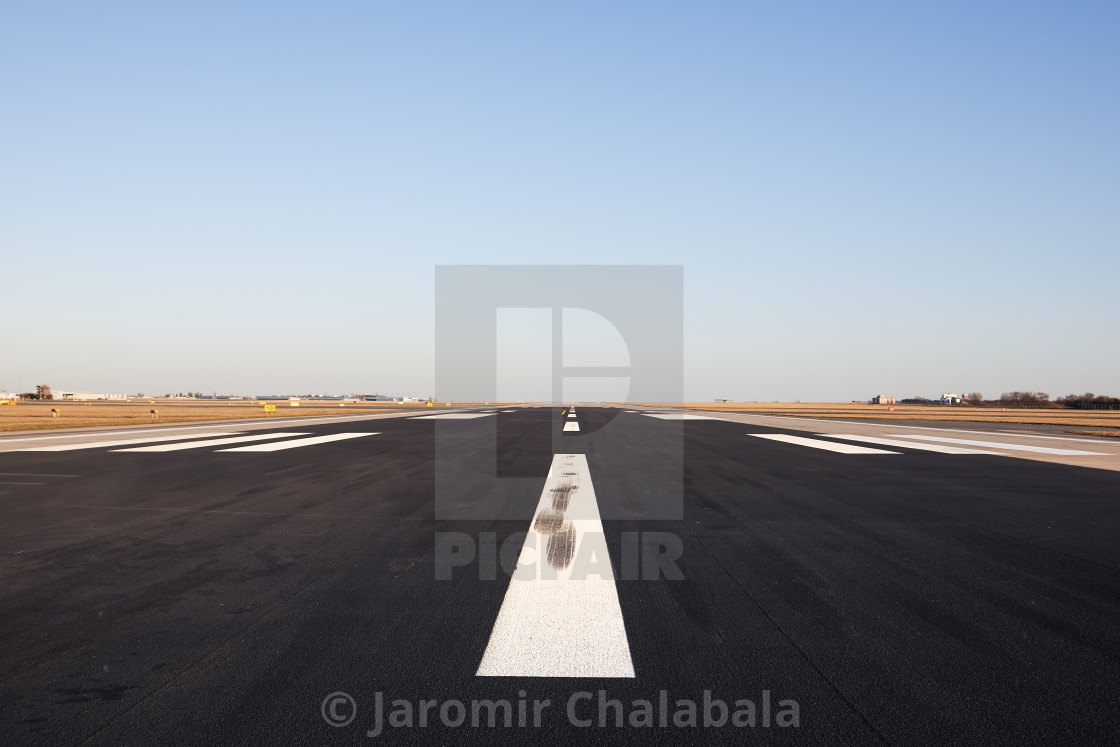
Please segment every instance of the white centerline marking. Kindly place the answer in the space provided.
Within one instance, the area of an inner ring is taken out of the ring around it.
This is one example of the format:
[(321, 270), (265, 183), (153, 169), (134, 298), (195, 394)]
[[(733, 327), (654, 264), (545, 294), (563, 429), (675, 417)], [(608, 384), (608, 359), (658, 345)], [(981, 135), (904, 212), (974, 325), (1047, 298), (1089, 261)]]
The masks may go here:
[(110, 447), (144, 443), (149, 443), (167, 441), (177, 441), (210, 437), (222, 437), (239, 435), (239, 432), (206, 432), (187, 435), (152, 437), (146, 438), (88, 442), (47, 446), (22, 448), (13, 450), (20, 452), (53, 452)]
[(1106, 453), (1023, 445), (999, 442), (941, 437), (926, 435), (894, 434), (887, 434), (894, 437), (970, 445), (1001, 449), (1058, 455), (1072, 456), (1111, 455)]
[(746, 434), (755, 437), (773, 440), (796, 445), (847, 454), (898, 454), (898, 452), (884, 450), (826, 441), (784, 434)]
[(901, 447), (947, 454), (965, 455), (969, 454), (1002, 455), (995, 452), (931, 444), (912, 443), (908, 441), (850, 434), (830, 434), (822, 433), (817, 435), (823, 437), (850, 440), (888, 446)]
[(193, 449), (237, 443), (260, 441), (295, 436), (305, 436), (310, 434), (304, 432), (282, 432), (274, 433), (196, 441), (121, 449), (112, 450), (116, 453), (139, 452), (164, 452)]
[(540, 500), (477, 673), (482, 676), (634, 678), (634, 670), (607, 545), (585, 456), (581, 454), (556, 454)]
[(567, 432), (570, 431), (574, 431), (578, 432), (580, 429), (578, 422), (566, 422), (564, 424), (563, 431)]
[(278, 442), (216, 450), (220, 452), (270, 452), (296, 448), (368, 436), (377, 435), (377, 433), (343, 433), (337, 434)]

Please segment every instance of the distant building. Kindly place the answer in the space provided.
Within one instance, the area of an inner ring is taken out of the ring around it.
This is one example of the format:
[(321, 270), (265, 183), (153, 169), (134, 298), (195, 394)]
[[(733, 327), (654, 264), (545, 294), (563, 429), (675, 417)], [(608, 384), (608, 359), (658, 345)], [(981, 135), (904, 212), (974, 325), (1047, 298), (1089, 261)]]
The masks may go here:
[(892, 396), (881, 395), (877, 395), (869, 401), (869, 404), (878, 405), (892, 405), (896, 404), (896, 398)]
[(962, 401), (967, 400), (967, 395), (961, 395), (949, 393), (943, 393), (939, 401), (942, 405), (953, 405), (960, 404)]
[(6, 392), (7, 391), (0, 391), (0, 405), (15, 405), (18, 400), (18, 395)]
[(124, 401), (128, 399), (128, 396), (124, 394), (113, 394), (95, 393), (83, 391), (67, 391), (57, 390), (53, 392), (53, 399), (67, 401), (102, 401), (106, 400), (119, 401)]

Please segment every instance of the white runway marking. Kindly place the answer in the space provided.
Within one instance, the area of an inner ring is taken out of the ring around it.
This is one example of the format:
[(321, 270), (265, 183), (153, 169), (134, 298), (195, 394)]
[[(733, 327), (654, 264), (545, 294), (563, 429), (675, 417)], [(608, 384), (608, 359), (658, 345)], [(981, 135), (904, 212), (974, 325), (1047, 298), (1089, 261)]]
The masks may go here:
[[(1084, 443), (1091, 443), (1103, 446), (1109, 446), (1108, 436), (1104, 436), (1095, 438), (1076, 438), (1028, 434), (1015, 431), (987, 432), (977, 432), (970, 433), (977, 433), (1002, 436), (1010, 435), (1021, 438), (1029, 438), (1064, 441)], [(1080, 426), (1083, 428), (1091, 428), (1094, 426)]]
[(310, 435), (305, 432), (282, 432), (257, 435), (243, 436), (168, 444), (112, 450), (116, 453), (137, 452), (164, 452), (193, 449), (237, 443), (259, 441), (288, 437)]
[(144, 443), (185, 440), (198, 438), (231, 436), (240, 434), (237, 432), (206, 432), (187, 435), (152, 437), (137, 439), (131, 439), (107, 441), (99, 441), (36, 447), (30, 447), (12, 450), (22, 452), (55, 452), (110, 447)]
[(783, 434), (746, 434), (755, 437), (773, 440), (796, 445), (847, 454), (898, 454), (899, 452), (857, 446)]
[[(1019, 437), (1051, 439), (1055, 440), (1094, 443), (1108, 445), (1100, 439), (1085, 439), (1020, 433), (1016, 431), (988, 431), (939, 427), (917, 426), (904, 425), (887, 421), (873, 424), (888, 429), (900, 429), (923, 430), (937, 432), (948, 432), (965, 433), (973, 435), (993, 435), (998, 436), (1015, 435)], [(746, 412), (731, 412), (727, 414), (774, 418), (795, 421), (802, 421), (835, 424), (846, 424), (867, 427), (873, 423), (825, 418), (811, 418), (795, 416), (767, 415), (757, 415)]]
[(482, 412), (480, 413), (451, 413), (417, 416), (411, 419), (470, 419), (486, 417), (494, 413)]
[(720, 420), (719, 418), (689, 413), (640, 413), (646, 416), (664, 420)]
[(609, 554), (585, 455), (579, 454), (556, 454), (535, 514), (476, 676), (633, 678), (635, 675)]
[(0, 443), (31, 442), (66, 439), (104, 437), (113, 436), (125, 436), (141, 434), (151, 434), (170, 433), (191, 430), (241, 427), (242, 423), (216, 424), (212, 423), (204, 426), (192, 426), (177, 428), (147, 428), (100, 432), (72, 432), (54, 435), (43, 435), (4, 439), (0, 439)]
[(995, 452), (931, 444), (912, 443), (908, 441), (893, 439), (847, 434), (823, 434), (816, 434), (823, 437), (856, 441), (888, 446), (902, 447), (939, 453), (963, 455), (971, 454), (1001, 455)]
[(576, 414), (574, 413), (570, 413), (568, 416), (568, 418), (576, 418)]
[(580, 430), (578, 422), (566, 422), (562, 430), (566, 432), (573, 431), (579, 432)]
[(504, 410), (499, 412), (502, 414), (506, 414), (513, 413), (517, 412), (517, 410)]
[(337, 434), (278, 442), (216, 450), (220, 452), (270, 452), (303, 447), (332, 442), (368, 436), (377, 435), (377, 433), (343, 433)]
[(1105, 453), (1035, 446), (976, 440), (941, 437), (927, 435), (887, 434), (893, 437), (897, 437), (909, 439), (918, 439), (941, 442), (980, 446), (1000, 449), (1069, 456), (1110, 455)]

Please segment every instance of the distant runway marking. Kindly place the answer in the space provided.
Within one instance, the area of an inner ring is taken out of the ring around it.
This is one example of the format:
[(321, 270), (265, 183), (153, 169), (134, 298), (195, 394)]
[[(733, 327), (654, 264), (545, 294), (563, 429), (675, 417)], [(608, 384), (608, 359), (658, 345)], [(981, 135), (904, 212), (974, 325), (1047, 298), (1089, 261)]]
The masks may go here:
[(137, 439), (131, 439), (107, 441), (99, 441), (36, 447), (30, 447), (12, 450), (20, 452), (56, 452), (109, 447), (154, 442), (182, 440), (209, 437), (221, 437), (238, 435), (237, 432), (207, 432), (188, 435), (152, 437)]
[(580, 431), (580, 428), (578, 422), (566, 422), (563, 427), (563, 431), (567, 432), (572, 431), (576, 432)]
[(556, 454), (514, 572), (477, 671), (477, 676), (633, 678), (635, 674), (607, 545), (585, 456), (581, 454)]
[(746, 434), (751, 436), (829, 451), (847, 454), (899, 454), (897, 452), (826, 441), (784, 434)]
[(720, 418), (713, 417), (688, 413), (640, 413), (646, 416), (664, 420), (720, 420)]
[(442, 414), (417, 416), (411, 419), (470, 419), (486, 417), (494, 413), (483, 412), (481, 413), (468, 413), (446, 413)]
[(922, 426), (912, 426), (899, 424), (884, 420), (880, 422), (854, 421), (824, 418), (812, 418), (777, 415), (766, 415), (744, 412), (728, 412), (727, 415), (739, 415), (751, 417), (762, 417), (789, 420), (796, 422), (800, 421), (833, 424), (855, 425), (866, 427), (879, 427), (885, 429), (903, 429), (964, 433), (975, 435), (994, 435), (998, 436), (1015, 435), (1020, 437), (1050, 439), (1064, 441), (1094, 443), (1108, 445), (1100, 439), (1084, 439), (1061, 436), (1051, 436), (1032, 434), (1025, 434), (1012, 431), (984, 431), (980, 430)]
[[(1023, 438), (1031, 438), (1096, 444), (1104, 446), (1108, 446), (1109, 442), (1105, 439), (1109, 438), (1108, 436), (1100, 437), (1094, 439), (1086, 438), (1077, 438), (1039, 435), (1020, 433), (1013, 431), (1003, 431), (999, 432), (973, 432), (976, 433), (984, 433), (990, 435), (1001, 435), (999, 436), (1011, 435)], [(1107, 426), (1079, 426), (1083, 428), (1102, 427)], [(1110, 438), (1116, 438), (1115, 436)]]
[(180, 443), (156, 445), (112, 450), (116, 453), (139, 452), (164, 452), (202, 448), (213, 446), (266, 440), (297, 436), (305, 436), (310, 434), (304, 432), (282, 432), (273, 433), (196, 441)]
[(570, 413), (568, 416), (568, 418), (576, 418), (576, 414), (574, 413)]
[(217, 450), (217, 453), (240, 452), (270, 452), (297, 448), (367, 436), (378, 435), (377, 433), (342, 433), (338, 434), (271, 443), (261, 444)]
[(1073, 456), (1110, 455), (1106, 453), (1032, 446), (987, 441), (941, 437), (925, 435), (893, 434), (888, 435), (909, 439), (916, 439), (970, 445), (983, 446), (991, 448), (1057, 455)]
[(1001, 455), (996, 452), (930, 444), (923, 444), (900, 440), (849, 434), (827, 434), (823, 433), (817, 435), (823, 437), (856, 441), (888, 446), (902, 447), (939, 453), (963, 455), (972, 454)]
[(502, 410), (504, 411), (500, 411), (500, 413), (505, 414), (514, 413), (518, 411), (516, 410)]

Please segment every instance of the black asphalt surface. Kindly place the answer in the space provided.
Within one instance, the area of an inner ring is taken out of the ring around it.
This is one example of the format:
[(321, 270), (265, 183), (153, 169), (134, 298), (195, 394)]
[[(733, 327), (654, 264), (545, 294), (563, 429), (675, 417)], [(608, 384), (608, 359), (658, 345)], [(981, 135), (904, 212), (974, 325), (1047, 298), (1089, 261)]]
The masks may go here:
[[(745, 435), (781, 431), (719, 421), (671, 422), (615, 410), (578, 408), (578, 435), (561, 435), (559, 411), (536, 408), (437, 425), (465, 452), (496, 437), (497, 457), (450, 467), (466, 505), (487, 506), (477, 520), (436, 520), (435, 421), (405, 418), (301, 427), (315, 434), (376, 431), (380, 435), (273, 453), (112, 453), (107, 450), (0, 454), (0, 744), (614, 743), (1025, 744), (1116, 743), (1120, 710), (1120, 473), (982, 455), (955, 456), (917, 451), (886, 457), (831, 453)], [(474, 676), (510, 580), (500, 568), (492, 580), (477, 561), (436, 581), (436, 533), (457, 533), (519, 548), (556, 451), (586, 453), (616, 573), (629, 562), (623, 545), (646, 532), (680, 537), (682, 579), (622, 579), (617, 586), (636, 676), (630, 679), (482, 678)], [(392, 700), (550, 699), (540, 728), (450, 726), (375, 729), (378, 692), (388, 712)], [(601, 691), (622, 703), (669, 698), (668, 727), (599, 727), (597, 695), (578, 706), (592, 726), (573, 726), (564, 711), (572, 693)], [(703, 701), (705, 691), (727, 703), (750, 698), (761, 711), (754, 728), (672, 726), (674, 700)], [(344, 692), (358, 705), (353, 723), (336, 728), (321, 714), (325, 697)], [(762, 726), (762, 701), (798, 703), (798, 727)], [(676, 443), (683, 448), (683, 484), (673, 482), (673, 464), (657, 456)], [(494, 476), (524, 478), (498, 494), (487, 486)]]

